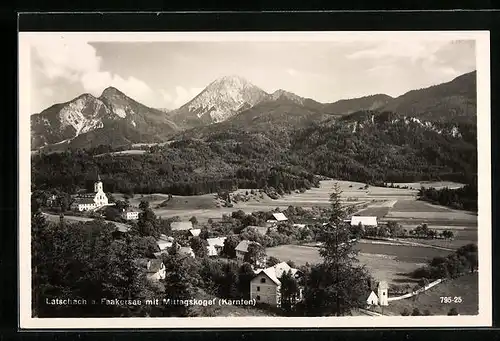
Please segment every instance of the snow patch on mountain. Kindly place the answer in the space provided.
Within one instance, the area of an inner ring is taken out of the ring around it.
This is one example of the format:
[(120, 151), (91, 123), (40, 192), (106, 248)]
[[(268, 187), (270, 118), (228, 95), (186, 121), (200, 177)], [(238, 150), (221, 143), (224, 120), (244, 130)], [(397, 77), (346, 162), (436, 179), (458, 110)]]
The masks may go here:
[(127, 116), (126, 111), (122, 108), (113, 107), (112, 111), (117, 115), (122, 118), (125, 118)]
[[(103, 105), (103, 103), (97, 100), (91, 102), (85, 97), (81, 97), (63, 107), (59, 114), (60, 126), (62, 130), (69, 126), (73, 127), (75, 131), (75, 136), (102, 127), (103, 123), (101, 119), (91, 116), (87, 118), (84, 114), (85, 109), (90, 106), (96, 106), (92, 109), (94, 114), (100, 110)], [(48, 120), (44, 119), (44, 124), (50, 124)]]

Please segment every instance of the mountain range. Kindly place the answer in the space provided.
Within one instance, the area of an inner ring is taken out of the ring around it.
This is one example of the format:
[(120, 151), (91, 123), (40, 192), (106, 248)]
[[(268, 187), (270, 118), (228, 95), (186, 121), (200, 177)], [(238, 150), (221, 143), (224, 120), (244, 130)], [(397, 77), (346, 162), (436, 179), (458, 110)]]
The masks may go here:
[(97, 98), (89, 94), (84, 94), (68, 102), (54, 105), (37, 114), (31, 115), (31, 142), (32, 150), (45, 149), (89, 148), (101, 145), (109, 145), (113, 147), (124, 146), (134, 143), (151, 143), (165, 141), (175, 136), (196, 136), (234, 128), (251, 131), (292, 131), (319, 122), (338, 121), (341, 117), (364, 111), (393, 112), (406, 117), (413, 117), (430, 124), (451, 122), (457, 124), (461, 122), (476, 123), (476, 71), (459, 76), (449, 82), (422, 89), (412, 90), (396, 98), (383, 94), (379, 94), (358, 98), (341, 100), (333, 103), (321, 103), (281, 89), (269, 94), (240, 76), (227, 76), (215, 80), (189, 102), (174, 110), (155, 109), (141, 104), (115, 88), (109, 87)]

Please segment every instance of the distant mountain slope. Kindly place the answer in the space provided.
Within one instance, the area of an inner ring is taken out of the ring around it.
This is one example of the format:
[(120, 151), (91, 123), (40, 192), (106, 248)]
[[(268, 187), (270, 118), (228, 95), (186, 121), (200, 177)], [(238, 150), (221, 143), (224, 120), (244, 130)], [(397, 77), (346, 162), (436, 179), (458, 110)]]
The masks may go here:
[(295, 130), (307, 126), (312, 122), (319, 122), (333, 116), (323, 114), (321, 110), (313, 108), (315, 105), (310, 102), (287, 96), (279, 96), (274, 99), (265, 100), (248, 109), (242, 111), (222, 122), (198, 127), (186, 130), (178, 134), (173, 138), (178, 139), (192, 138), (199, 139), (213, 139), (219, 136), (226, 136), (225, 132), (248, 132), (259, 133), (270, 138), (276, 138), (279, 134), (283, 138), (292, 134)]
[(241, 77), (235, 76), (227, 76), (218, 79), (209, 84), (203, 91), (190, 101), (178, 109), (169, 112), (169, 116), (177, 123), (182, 126), (196, 126), (220, 122), (226, 120), (237, 113), (243, 110), (251, 107), (263, 100), (268, 98), (269, 95), (264, 91)]
[[(179, 129), (173, 122), (168, 120), (164, 112), (143, 105), (130, 98), (115, 88), (108, 87), (98, 99), (89, 94), (82, 95), (68, 102), (54, 105), (38, 114), (31, 115), (31, 148), (35, 149), (56, 144), (67, 147), (83, 147), (90, 144), (95, 146), (101, 141), (114, 146), (126, 142), (160, 141)], [(81, 141), (88, 141), (81, 145)]]
[(405, 116), (391, 112), (361, 111), (346, 116), (338, 120), (328, 121), (297, 131), (290, 147), (304, 164), (309, 165), (307, 169), (315, 174), (354, 180), (355, 179), (375, 183), (384, 181), (403, 182), (407, 179), (429, 180), (434, 179), (446, 179), (452, 181), (469, 181), (477, 172), (477, 133), (475, 124), (467, 123), (456, 124), (424, 121), (418, 118)]
[[(446, 129), (448, 123), (476, 123), (476, 72), (470, 72), (449, 82), (418, 90), (414, 90), (396, 98), (383, 94), (379, 94), (324, 104), (281, 89), (269, 94), (241, 77), (235, 76), (222, 77), (209, 84), (200, 94), (178, 109), (167, 112), (145, 106), (112, 87), (105, 89), (99, 99), (86, 93), (68, 102), (54, 105), (40, 113), (31, 116), (31, 135), (32, 149), (41, 148), (59, 150), (70, 148), (85, 148), (108, 144), (114, 147), (134, 143), (163, 142), (172, 137), (204, 139), (218, 135), (228, 130), (261, 134), (273, 139), (273, 134), (288, 142), (295, 131), (316, 124), (331, 125), (336, 123), (349, 125), (350, 129), (355, 129), (347, 121), (359, 116), (366, 116), (371, 111), (396, 113), (431, 125), (436, 131)], [(372, 119), (383, 115), (371, 115)], [(452, 125), (455, 130), (460, 128)]]
[(358, 98), (340, 100), (332, 103), (324, 104), (323, 111), (327, 113), (340, 116), (352, 113), (357, 111), (364, 110), (376, 110), (383, 107), (393, 100), (393, 97), (383, 94), (376, 94), (374, 95), (366, 96)]
[(422, 89), (410, 91), (396, 98), (385, 105), (382, 109), (434, 121), (456, 121), (475, 122), (476, 118), (476, 100), (477, 96), (476, 83), (476, 70), (457, 77), (451, 81)]

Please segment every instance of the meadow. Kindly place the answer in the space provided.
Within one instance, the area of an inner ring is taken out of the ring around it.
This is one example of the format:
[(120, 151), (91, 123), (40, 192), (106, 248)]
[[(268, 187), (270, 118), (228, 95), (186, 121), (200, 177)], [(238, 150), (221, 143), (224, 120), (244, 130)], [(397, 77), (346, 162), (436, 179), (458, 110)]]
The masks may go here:
[[(374, 244), (370, 242), (358, 242), (354, 248), (359, 252), (357, 257), (360, 265), (364, 265), (370, 272), (377, 281), (385, 280), (394, 284), (415, 284), (417, 281), (409, 276), (409, 273), (426, 263), (435, 256), (445, 256), (451, 253), (450, 251), (440, 250), (427, 247), (408, 246), (398, 245)], [(267, 248), (266, 251), (267, 256), (272, 256), (284, 261), (292, 260), (298, 266), (308, 263), (313, 264), (323, 262), (319, 252), (319, 248), (313, 246), (293, 245), (282, 245), (275, 247)]]
[[(406, 309), (411, 313), (414, 308), (418, 308), (421, 313), (427, 310), (433, 315), (446, 315), (454, 307), (460, 315), (477, 315), (479, 306), (478, 273), (463, 275), (455, 279), (450, 279), (433, 287), (414, 298), (410, 298), (397, 301), (393, 301), (389, 302), (389, 306), (384, 307), (384, 314), (390, 313), (394, 315), (400, 315)], [(441, 303), (441, 297), (461, 298), (456, 300), (458, 302), (446, 303)], [(378, 307), (372, 310), (382, 312), (381, 308)]]

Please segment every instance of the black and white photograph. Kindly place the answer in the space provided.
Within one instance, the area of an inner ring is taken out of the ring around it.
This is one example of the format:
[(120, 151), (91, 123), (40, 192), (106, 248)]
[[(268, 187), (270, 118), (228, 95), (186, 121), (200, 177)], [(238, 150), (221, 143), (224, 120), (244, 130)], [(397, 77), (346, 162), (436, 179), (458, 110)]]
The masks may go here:
[(373, 32), (215, 32), (99, 33), (35, 32), (19, 34), (19, 237), (21, 328), (145, 328), (486, 326), (491, 324), (491, 243), (489, 37), (488, 32)]

